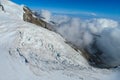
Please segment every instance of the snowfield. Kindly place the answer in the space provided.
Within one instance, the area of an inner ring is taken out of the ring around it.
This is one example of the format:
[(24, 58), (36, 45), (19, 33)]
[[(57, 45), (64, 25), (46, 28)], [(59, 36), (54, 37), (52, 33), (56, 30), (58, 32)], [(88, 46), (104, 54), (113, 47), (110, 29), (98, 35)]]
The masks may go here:
[(60, 35), (36, 25), (22, 21), (23, 11), (21, 6), (15, 4), (10, 1), (5, 0), (1, 0), (5, 9), (5, 12), (3, 11), (0, 12), (0, 80), (119, 80), (120, 73), (120, 69), (119, 68), (115, 69), (100, 69), (94, 68), (90, 66), (89, 65), (82, 55), (80, 51), (78, 53), (67, 44), (66, 45), (65, 41)]

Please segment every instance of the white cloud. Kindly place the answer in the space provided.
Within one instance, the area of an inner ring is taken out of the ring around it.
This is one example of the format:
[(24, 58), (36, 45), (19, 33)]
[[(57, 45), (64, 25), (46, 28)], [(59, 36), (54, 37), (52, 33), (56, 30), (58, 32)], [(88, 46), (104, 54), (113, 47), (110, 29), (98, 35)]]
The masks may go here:
[(90, 13), (92, 14), (90, 15), (97, 16), (97, 14), (95, 13)]
[(104, 29), (109, 28), (113, 28), (118, 26), (118, 22), (115, 21), (110, 19), (101, 18), (99, 19), (94, 19), (90, 20), (87, 22), (88, 26), (88, 27), (91, 31), (93, 33), (101, 33)]
[[(115, 20), (100, 18), (101, 19), (97, 19), (83, 20), (85, 21), (78, 19), (80, 18), (71, 18), (73, 19), (69, 18), (64, 18), (63, 16), (60, 20), (60, 23), (59, 20), (56, 20), (54, 21), (58, 21), (59, 26), (58, 31), (60, 33), (67, 39), (70, 41), (74, 42), (75, 45), (77, 41), (77, 46), (79, 42), (83, 44), (79, 44), (79, 46), (84, 46), (83, 42), (84, 43), (85, 43), (83, 39), (84, 35), (85, 37), (86, 31), (88, 35), (89, 32), (90, 35), (93, 34), (97, 35), (101, 33), (102, 33), (103, 30), (109, 28), (114, 28), (118, 26), (118, 22), (114, 21)], [(81, 40), (83, 41), (80, 41)]]
[(103, 61), (107, 64), (111, 65), (112, 66), (116, 66), (120, 65), (120, 53), (119, 55), (120, 49), (120, 40), (119, 33), (120, 35), (120, 30), (117, 26), (116, 28), (107, 29), (102, 32), (104, 33), (101, 33), (101, 35), (102, 37), (97, 40), (98, 48), (104, 52), (104, 55), (101, 56), (105, 58), (105, 61), (103, 58)]
[[(65, 38), (69, 41), (73, 43), (75, 45), (80, 47), (81, 48), (85, 48), (86, 46), (90, 46), (94, 41), (94, 39), (96, 36), (97, 35), (101, 36), (97, 38), (97, 47), (105, 54), (101, 55), (101, 59), (103, 59), (103, 62), (109, 65), (113, 66), (120, 65), (120, 53), (119, 55), (120, 49), (120, 40), (119, 33), (120, 35), (120, 30), (119, 26), (120, 26), (118, 22), (111, 19), (102, 18), (96, 19), (82, 20), (78, 18), (64, 18), (64, 16), (62, 20), (62, 17), (60, 20), (62, 21), (57, 20), (55, 21), (58, 21), (59, 27), (58, 25), (57, 31)], [(108, 62), (109, 60), (109, 64)]]
[(97, 14), (93, 12), (81, 12), (83, 11), (79, 12), (76, 14), (81, 14), (91, 16), (97, 16)]
[(41, 10), (40, 12), (40, 16), (44, 18), (45, 18), (46, 21), (50, 21), (51, 16), (51, 12), (47, 10)]
[(54, 13), (65, 14), (78, 15), (91, 16), (98, 16), (98, 14), (94, 12), (90, 12), (82, 11), (53, 11)]
[(83, 37), (84, 46), (86, 46), (91, 45), (89, 44), (93, 42), (93, 37), (89, 32), (85, 32), (84, 36)]

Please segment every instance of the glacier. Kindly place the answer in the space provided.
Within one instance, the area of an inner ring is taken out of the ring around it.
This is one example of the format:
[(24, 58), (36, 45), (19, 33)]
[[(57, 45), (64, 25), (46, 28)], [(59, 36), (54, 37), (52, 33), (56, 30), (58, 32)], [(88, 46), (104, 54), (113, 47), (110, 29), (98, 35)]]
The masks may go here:
[(114, 69), (103, 69), (95, 68), (89, 65), (86, 59), (82, 56), (82, 52), (80, 51), (75, 51), (72, 47), (65, 43), (65, 39), (63, 38), (58, 34), (36, 25), (31, 23), (25, 22), (23, 20), (23, 15), (24, 11), (23, 10), (23, 6), (20, 6), (8, 0), (1, 0), (1, 3), (4, 7), (5, 11), (0, 11), (0, 80), (62, 80), (111, 80), (119, 80), (120, 73), (119, 68)]

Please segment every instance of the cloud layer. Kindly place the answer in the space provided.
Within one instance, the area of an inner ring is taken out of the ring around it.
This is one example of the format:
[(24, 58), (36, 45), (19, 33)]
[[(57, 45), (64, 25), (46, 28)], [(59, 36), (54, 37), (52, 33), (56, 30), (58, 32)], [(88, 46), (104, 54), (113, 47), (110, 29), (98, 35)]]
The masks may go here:
[[(111, 19), (101, 18), (95, 18), (83, 20), (79, 18), (73, 18), (63, 15), (55, 15), (51, 16), (51, 13), (48, 11), (42, 11), (42, 16), (43, 16), (48, 20), (54, 21), (57, 25), (56, 26), (57, 32), (61, 34), (65, 39), (81, 49), (88, 49), (89, 53), (95, 55), (99, 53), (100, 54), (99, 57), (102, 61), (105, 64), (111, 67), (114, 67), (120, 65), (120, 36), (119, 38), (120, 30), (120, 26), (119, 22)], [(93, 46), (94, 44), (94, 48)]]
[(115, 21), (110, 19), (106, 19), (102, 18), (98, 19), (82, 20), (78, 18), (73, 18), (61, 17), (64, 19), (59, 18), (59, 19), (55, 21), (59, 21), (57, 23), (59, 24), (58, 27), (57, 31), (69, 41), (70, 41), (79, 46), (82, 47), (89, 45), (92, 41), (93, 37), (93, 35), (100, 35), (102, 32), (103, 31), (106, 29), (110, 28), (114, 28), (118, 26), (118, 22)]
[[(53, 20), (58, 24), (57, 31), (58, 32), (68, 41), (72, 43), (82, 49), (83, 48), (91, 48), (89, 49), (90, 53), (95, 54), (96, 54), (96, 49), (93, 49), (92, 46), (96, 41), (96, 44), (95, 44), (99, 50), (100, 50), (102, 55), (100, 55), (100, 57), (103, 62), (104, 63), (112, 67), (115, 66), (120, 65), (120, 53), (117, 52), (120, 52), (120, 38), (119, 36), (120, 32), (119, 25), (120, 27), (119, 22), (116, 21), (111, 19), (101, 18), (95, 18), (86, 20), (82, 20), (79, 18), (70, 18), (66, 16), (58, 16), (53, 18), (57, 20)], [(109, 60), (109, 64), (108, 62)]]

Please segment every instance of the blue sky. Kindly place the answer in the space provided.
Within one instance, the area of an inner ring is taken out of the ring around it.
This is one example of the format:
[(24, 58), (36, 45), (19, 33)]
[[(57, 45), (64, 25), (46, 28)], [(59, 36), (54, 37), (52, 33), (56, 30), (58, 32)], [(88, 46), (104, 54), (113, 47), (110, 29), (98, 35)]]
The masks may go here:
[(17, 3), (20, 4), (24, 4), (28, 6), (33, 9), (39, 10), (40, 9), (45, 9), (49, 10), (53, 12), (63, 13), (76, 14), (87, 14), (96, 15), (94, 14), (100, 15), (98, 14), (103, 15), (116, 17), (120, 17), (120, 0), (12, 0), (12, 1)]

